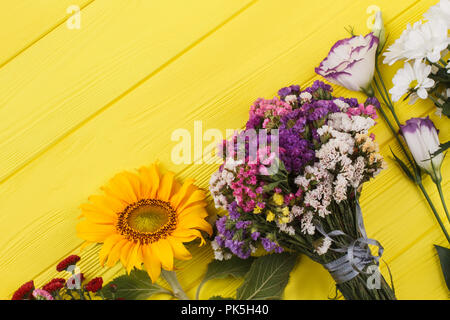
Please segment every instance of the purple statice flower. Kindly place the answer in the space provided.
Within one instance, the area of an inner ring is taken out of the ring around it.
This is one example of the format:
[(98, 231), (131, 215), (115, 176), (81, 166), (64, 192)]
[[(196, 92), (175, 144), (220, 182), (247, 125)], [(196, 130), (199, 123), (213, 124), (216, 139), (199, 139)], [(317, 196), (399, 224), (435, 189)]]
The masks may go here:
[(225, 247), (229, 249), (232, 253), (242, 259), (246, 259), (250, 257), (251, 253), (251, 249), (247, 246), (245, 245), (245, 241), (233, 240), (226, 240), (225, 243)]
[(317, 80), (316, 80), (311, 87), (306, 88), (304, 91), (309, 92), (307, 93), (314, 94), (317, 90), (321, 89), (323, 90), (331, 93), (333, 90), (333, 88), (329, 85), (321, 81)]
[(214, 239), (218, 245), (218, 246), (223, 247), (225, 246), (225, 238), (221, 235), (217, 235)]
[(372, 105), (378, 109), (381, 108), (381, 105), (379, 101), (376, 97), (371, 97), (367, 98), (367, 99), (364, 104), (365, 106)]
[(287, 171), (297, 173), (301, 171), (310, 161), (314, 160), (315, 152), (312, 145), (309, 141), (304, 139), (293, 131), (291, 130), (280, 130), (280, 157)]
[(260, 232), (256, 231), (257, 232), (252, 232), (251, 234), (251, 238), (255, 241), (257, 241), (261, 234)]
[(252, 223), (252, 221), (240, 221), (236, 222), (236, 229), (247, 229)]
[(311, 122), (313, 121), (317, 121), (323, 119), (325, 119), (329, 113), (340, 112), (340, 110), (338, 106), (331, 100), (318, 100), (320, 101), (315, 101), (311, 103), (303, 105), (302, 109), (306, 115), (307, 120)]
[(348, 104), (350, 108), (351, 107), (354, 108), (358, 106), (359, 104), (358, 100), (355, 98), (349, 98), (339, 97), (338, 99)]
[(265, 251), (266, 250), (268, 252), (273, 252), (279, 253), (283, 252), (283, 248), (281, 247), (275, 242), (267, 238), (262, 238), (261, 241), (262, 244)]
[(229, 211), (229, 216), (232, 220), (236, 220), (240, 218), (240, 213), (238, 211), (238, 206), (236, 202), (237, 201), (234, 201), (227, 206), (228, 213)]
[(298, 85), (291, 85), (291, 86), (283, 88), (278, 91), (278, 94), (283, 101), (286, 96), (293, 95), (298, 96), (300, 93), (300, 86)]
[(303, 167), (309, 162), (314, 159), (315, 152), (311, 143), (303, 137), (307, 123), (307, 119), (304, 115), (304, 112), (300, 109), (298, 109), (293, 111), (281, 119), (279, 134), (280, 158), (288, 172), (300, 172)]

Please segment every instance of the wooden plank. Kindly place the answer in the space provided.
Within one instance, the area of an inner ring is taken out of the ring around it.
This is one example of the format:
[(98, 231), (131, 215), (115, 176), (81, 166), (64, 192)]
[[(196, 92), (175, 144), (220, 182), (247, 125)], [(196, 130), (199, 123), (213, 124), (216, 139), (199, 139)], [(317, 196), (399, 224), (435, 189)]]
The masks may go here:
[[(185, 128), (192, 132), (193, 120), (203, 120), (204, 128), (239, 128), (246, 119), (249, 105), (258, 96), (271, 97), (280, 86), (294, 82), (309, 83), (315, 78), (311, 67), (323, 57), (316, 52), (326, 53), (333, 42), (344, 35), (334, 30), (330, 33), (330, 25), (343, 25), (355, 18), (355, 25), (364, 27), (366, 21), (360, 12), (370, 1), (362, 2), (343, 1), (339, 16), (320, 7), (332, 7), (332, 2), (323, 1), (315, 7), (301, 8), (297, 1), (286, 3), (287, 11), (274, 1), (257, 3), (153, 77), (67, 137), (13, 177), (1, 185), (0, 222), (2, 235), (0, 273), (9, 275), (0, 294), (6, 296), (19, 284), (38, 274), (39, 284), (55, 275), (54, 266), (56, 258), (68, 254), (68, 248), (76, 249), (80, 242), (74, 235), (75, 217), (79, 214), (77, 207), (105, 181), (119, 170), (136, 167), (159, 158), (167, 168), (180, 172), (180, 177), (192, 176), (197, 178), (200, 185), (206, 187), (209, 176), (217, 167), (206, 165), (174, 165), (170, 159), (170, 152), (175, 143), (168, 143), (172, 131), (177, 128)], [(385, 245), (388, 262), (394, 257), (395, 268), (406, 275), (416, 271), (408, 266), (419, 258), (405, 254), (417, 240), (424, 247), (429, 246), (426, 235), (431, 235), (433, 241), (441, 241), (439, 231), (433, 223), (423, 202), (391, 162), (389, 169), (366, 187), (362, 203), (369, 235), (378, 239)], [(326, 298), (330, 293), (331, 280), (323, 276), (322, 268), (304, 259), (294, 273), (287, 291), (287, 298)], [(435, 262), (422, 265), (419, 275), (423, 287), (413, 287), (409, 284), (400, 285), (399, 297), (426, 292), (431, 297), (445, 299), (446, 292), (441, 281), (435, 277), (428, 279), (428, 272), (435, 272)], [(395, 31), (391, 38), (396, 38), (406, 21), (418, 18), (432, 2), (422, 1), (405, 12), (408, 3), (395, 4), (385, 1), (379, 5), (387, 8), (386, 16), (396, 17), (388, 28)], [(204, 248), (194, 255), (195, 259), (181, 265), (180, 280), (192, 295), (212, 253)], [(83, 253), (82, 270), (89, 275), (106, 272), (98, 267), (96, 255), (97, 247)], [(224, 288), (226, 282), (205, 285), (204, 298), (218, 292), (230, 295), (239, 283), (234, 281)], [(309, 25), (311, 34), (282, 33), (286, 30), (300, 30), (303, 25)], [(431, 260), (432, 252), (425, 250), (419, 260)], [(387, 134), (380, 132), (381, 126), (374, 131), (380, 137), (389, 141)], [(116, 268), (105, 273), (107, 279), (120, 270)], [(271, 21), (259, 19), (271, 11)], [(407, 197), (391, 197), (401, 192), (408, 193)], [(308, 275), (311, 280), (306, 288), (303, 284)], [(337, 94), (352, 95), (339, 88)], [(312, 280), (311, 274), (318, 274), (317, 282)], [(29, 196), (31, 201), (22, 201), (23, 196)], [(13, 217), (9, 212), (17, 212), (21, 215)], [(401, 273), (401, 281), (410, 281)], [(412, 110), (411, 115), (418, 114), (420, 110)], [(385, 145), (382, 154), (388, 154)], [(33, 266), (26, 263), (30, 260), (34, 261)], [(448, 195), (448, 182), (444, 187)], [(447, 164), (443, 172), (449, 172)]]
[(76, 6), (81, 10), (95, 0), (43, 0), (39, 1), (33, 0), (23, 0), (5, 1), (0, 3), (0, 67), (6, 64), (22, 52), (29, 48), (57, 27), (66, 23), (67, 19), (72, 17), (73, 11), (67, 9), (71, 6)]
[(173, 0), (169, 2), (148, 1), (97, 0), (82, 11), (82, 29), (69, 30), (64, 24), (0, 69), (0, 117), (2, 121), (0, 125), (0, 168), (0, 183), (15, 173), (57, 141), (112, 104), (118, 98), (130, 91), (141, 82), (157, 73), (211, 32), (251, 4), (251, 0), (237, 0), (191, 1)]

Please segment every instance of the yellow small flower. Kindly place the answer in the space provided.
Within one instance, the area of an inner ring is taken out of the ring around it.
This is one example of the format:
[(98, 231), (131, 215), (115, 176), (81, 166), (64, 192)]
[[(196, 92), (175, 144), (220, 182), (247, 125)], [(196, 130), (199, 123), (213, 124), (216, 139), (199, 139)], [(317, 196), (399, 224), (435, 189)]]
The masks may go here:
[(288, 217), (283, 217), (279, 219), (279, 223), (285, 224), (290, 222), (290, 218)]
[(266, 219), (269, 223), (270, 222), (274, 221), (275, 217), (275, 215), (272, 211), (268, 211)]
[(284, 207), (282, 210), (282, 214), (285, 216), (289, 216), (290, 212), (289, 208), (288, 207)]
[(262, 212), (262, 208), (261, 208), (257, 205), (254, 210), (253, 213), (256, 214), (260, 214)]
[(280, 194), (275, 193), (273, 196), (273, 200), (275, 203), (276, 204), (280, 206), (284, 203), (284, 197)]

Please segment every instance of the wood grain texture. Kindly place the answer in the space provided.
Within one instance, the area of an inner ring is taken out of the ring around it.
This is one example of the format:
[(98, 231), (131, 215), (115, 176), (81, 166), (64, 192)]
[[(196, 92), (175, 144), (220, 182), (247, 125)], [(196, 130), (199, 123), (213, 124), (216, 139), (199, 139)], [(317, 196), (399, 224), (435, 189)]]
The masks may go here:
[[(214, 128), (222, 130), (240, 128), (245, 123), (251, 103), (258, 97), (272, 97), (280, 87), (296, 83), (306, 86), (318, 79), (313, 70), (336, 40), (347, 36), (343, 28), (351, 22), (359, 33), (366, 33), (367, 9), (374, 1), (326, 0), (315, 3), (295, 0), (285, 0), (282, 5), (276, 0), (244, 1), (175, 1), (152, 5), (145, 1), (128, 2), (96, 0), (83, 10), (83, 27), (75, 34), (63, 27), (58, 27), (0, 69), (0, 142), (0, 262), (0, 298), (8, 298), (18, 285), (33, 278), (39, 286), (56, 275), (55, 264), (69, 253), (78, 253), (82, 241), (75, 237), (75, 227), (80, 205), (117, 171), (136, 168), (159, 159), (164, 168), (176, 171), (180, 179), (194, 176), (201, 187), (207, 188), (209, 177), (218, 165), (175, 165), (171, 160), (171, 151), (176, 142), (170, 140), (174, 129), (185, 128), (193, 134), (194, 121), (202, 120), (203, 130)], [(389, 146), (398, 151), (386, 126), (381, 122), (374, 130), (389, 167), (379, 177), (366, 185), (361, 202), (369, 236), (378, 239), (386, 249), (384, 257), (393, 272), (398, 297), (405, 299), (444, 299), (448, 297), (432, 244), (445, 245), (445, 240), (422, 196), (389, 158)], [(332, 280), (323, 268), (304, 257), (294, 271), (285, 294), (286, 299), (325, 299), (334, 293)], [(416, 22), (434, 1), (383, 1), (375, 1), (383, 10), (391, 41), (398, 37), (408, 22)], [(194, 259), (178, 263), (180, 281), (192, 298), (212, 256), (210, 248), (192, 246)], [(91, 246), (82, 252), (81, 270), (88, 276), (102, 275), (107, 279), (123, 272), (119, 266), (109, 269), (98, 266), (98, 246)], [(430, 102), (413, 105), (399, 104), (399, 117), (403, 121), (413, 116), (429, 115), (441, 129), (448, 127), (448, 120), (437, 118)], [(240, 280), (212, 280), (204, 286), (201, 299), (216, 294), (232, 296)], [(438, 196), (427, 178), (426, 185), (438, 205)], [(335, 88), (337, 95), (356, 96), (341, 88)], [(450, 131), (441, 130), (441, 141), (450, 139)], [(382, 69), (391, 79), (397, 67)], [(447, 162), (443, 168), (443, 176), (450, 177), (450, 167)], [(443, 187), (447, 198), (450, 186), (447, 179)]]
[(0, 2), (0, 19), (2, 28), (0, 30), (0, 67), (6, 64), (39, 41), (58, 27), (64, 24), (72, 15), (72, 11), (67, 9), (71, 6), (76, 6), (81, 10), (95, 0), (62, 0), (58, 1), (52, 0), (23, 0), (17, 1), (5, 0)]

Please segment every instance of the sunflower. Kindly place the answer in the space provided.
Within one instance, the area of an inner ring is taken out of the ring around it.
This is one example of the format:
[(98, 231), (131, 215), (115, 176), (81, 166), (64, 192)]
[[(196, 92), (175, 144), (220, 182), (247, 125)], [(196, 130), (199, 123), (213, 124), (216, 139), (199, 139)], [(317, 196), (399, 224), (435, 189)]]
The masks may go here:
[(203, 219), (208, 215), (206, 211), (205, 193), (194, 185), (194, 179), (187, 179), (182, 185), (177, 182), (172, 171), (160, 176), (157, 164), (153, 164), (149, 167), (142, 167), (137, 173), (123, 172), (118, 174), (110, 180), (108, 184), (101, 188), (104, 194), (89, 197), (89, 203), (81, 205), (82, 213), (80, 218), (86, 218), (77, 225), (77, 235), (89, 243), (104, 243), (99, 253), (100, 264), (112, 267), (120, 260), (128, 273), (135, 267), (139, 269), (144, 266), (153, 282), (157, 280), (161, 272), (161, 267), (167, 270), (174, 270), (173, 259), (187, 260), (192, 257), (183, 244), (199, 238), (202, 246), (205, 242), (199, 230), (212, 234), (212, 226)]

